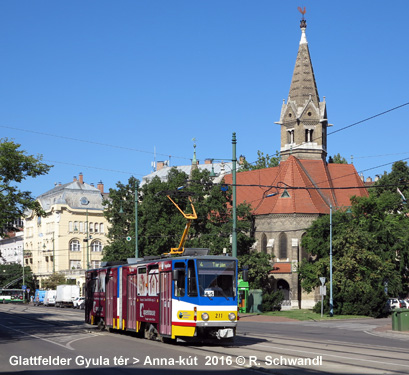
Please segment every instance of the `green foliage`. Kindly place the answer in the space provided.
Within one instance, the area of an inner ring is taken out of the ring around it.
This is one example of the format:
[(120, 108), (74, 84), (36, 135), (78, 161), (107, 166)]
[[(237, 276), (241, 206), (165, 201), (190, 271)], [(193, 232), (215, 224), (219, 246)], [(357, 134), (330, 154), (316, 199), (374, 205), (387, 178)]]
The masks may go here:
[[(378, 316), (382, 315), (387, 297), (384, 290), (387, 282), (388, 296), (395, 297), (401, 295), (407, 295), (409, 286), (408, 270), (409, 258), (409, 221), (405, 211), (402, 207), (401, 198), (395, 190), (372, 191), (369, 197), (352, 198), (351, 215), (341, 209), (333, 213), (333, 280), (334, 314), (357, 314), (373, 316)], [(328, 214), (316, 220), (303, 238), (302, 245), (306, 252), (311, 255), (309, 260), (302, 263), (299, 270), (303, 288), (309, 292), (320, 284), (319, 277), (324, 276), (329, 280), (329, 237), (330, 229)]]
[(335, 154), (332, 158), (332, 156), (329, 156), (328, 161), (328, 163), (341, 164), (348, 164), (347, 160), (338, 153), (339, 154)]
[[(208, 171), (194, 170), (191, 179), (184, 173), (172, 168), (169, 173), (167, 181), (162, 181), (157, 177), (141, 187), (139, 193), (142, 200), (138, 205), (138, 242), (139, 256), (158, 255), (169, 252), (173, 248), (177, 248), (186, 225), (186, 220), (166, 195), (171, 194), (173, 199), (185, 213), (193, 213), (187, 195), (191, 195), (198, 219), (193, 221), (184, 247), (194, 247), (209, 248), (212, 254), (222, 254), (224, 247), (229, 250), (231, 246), (229, 240), (232, 229), (231, 212), (231, 190), (223, 192), (218, 184), (213, 184)], [(107, 209), (105, 214), (111, 225), (108, 235), (110, 243), (104, 250), (104, 260), (123, 260), (134, 255), (134, 222), (134, 188), (136, 180), (132, 177), (127, 185), (117, 184), (118, 190), (110, 189), (110, 200), (107, 204)], [(238, 254), (246, 252), (254, 240), (248, 236), (251, 223), (249, 205), (239, 205), (237, 209), (238, 219)], [(132, 241), (126, 242), (126, 236), (132, 236)], [(122, 203), (123, 214), (118, 213)], [(177, 190), (181, 186), (186, 186), (181, 190)]]
[(50, 277), (44, 280), (43, 279), (42, 286), (45, 289), (50, 289), (55, 290), (58, 285), (63, 285), (68, 284), (66, 279), (64, 275), (59, 273), (53, 273)]
[(269, 254), (258, 252), (249, 252), (239, 256), (239, 269), (248, 268), (248, 272), (249, 284), (250, 289), (258, 289), (269, 290), (270, 286), (270, 281), (268, 275), (271, 268), (270, 262), (271, 258)]
[(280, 311), (281, 309), (281, 303), (282, 303), (284, 299), (284, 295), (282, 291), (281, 290), (277, 290), (277, 291), (264, 292), (263, 295), (262, 306), (262, 310), (263, 312), (274, 311)]
[[(134, 257), (135, 251), (135, 192), (138, 181), (135, 177), (130, 177), (126, 186), (120, 182), (117, 183), (117, 189), (110, 189), (109, 194), (109, 199), (104, 202), (105, 206), (104, 215), (110, 224), (108, 234), (109, 244), (104, 247), (104, 260), (108, 261), (121, 260), (126, 260), (127, 258)], [(127, 236), (131, 237), (131, 241), (127, 241)]]
[(281, 304), (284, 298), (282, 291), (274, 291), (272, 285), (273, 279), (269, 275), (269, 271), (271, 270), (271, 266), (270, 262), (271, 258), (270, 254), (255, 252), (251, 252), (239, 256), (239, 268), (248, 267), (249, 285), (251, 289), (262, 289), (263, 293), (262, 307), (262, 311), (266, 312), (269, 311), (279, 311), (281, 308)]
[[(23, 267), (19, 264), (14, 263), (12, 264), (4, 265), (0, 265), (0, 288), (4, 287), (11, 282), (20, 278), (23, 274)], [(26, 266), (24, 269), (25, 275), (25, 279), (24, 281), (27, 288), (33, 289), (34, 287), (33, 276), (30, 267)], [(11, 285), (6, 289), (21, 289), (23, 284), (22, 278)]]
[[(371, 191), (374, 195), (379, 196), (385, 192), (388, 191), (393, 194), (396, 194), (398, 188), (399, 188), (407, 200), (409, 197), (409, 168), (407, 162), (401, 161), (393, 163), (391, 173), (382, 175), (378, 181), (374, 185)], [(399, 196), (402, 202), (402, 197), (399, 195)]]
[(16, 230), (12, 224), (23, 216), (23, 212), (27, 209), (34, 210), (36, 214), (44, 216), (45, 214), (40, 205), (31, 195), (30, 191), (20, 191), (16, 185), (29, 177), (33, 178), (47, 173), (51, 167), (41, 162), (42, 155), (35, 157), (31, 155), (26, 155), (25, 151), (20, 150), (20, 145), (10, 141), (7, 139), (0, 139), (0, 237), (4, 237), (8, 231)]
[(275, 155), (271, 156), (267, 154), (264, 157), (264, 153), (259, 150), (258, 153), (258, 158), (256, 162), (252, 163), (246, 162), (248, 161), (244, 158), (243, 162), (240, 168), (240, 171), (249, 171), (253, 170), (269, 168), (278, 166), (280, 162), (281, 157), (279, 151), (276, 151)]

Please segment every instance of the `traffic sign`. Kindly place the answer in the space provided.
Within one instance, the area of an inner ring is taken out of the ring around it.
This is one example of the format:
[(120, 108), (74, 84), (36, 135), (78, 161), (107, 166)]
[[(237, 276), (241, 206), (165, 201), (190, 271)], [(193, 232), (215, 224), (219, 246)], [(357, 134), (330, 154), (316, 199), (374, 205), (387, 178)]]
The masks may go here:
[(130, 236), (126, 237), (127, 242), (128, 241), (131, 241), (132, 237)]
[(27, 288), (26, 284), (25, 286), (24, 284), (22, 287), (23, 290), (26, 290)]
[(320, 280), (323, 286), (325, 284), (326, 278), (324, 277), (320, 277)]

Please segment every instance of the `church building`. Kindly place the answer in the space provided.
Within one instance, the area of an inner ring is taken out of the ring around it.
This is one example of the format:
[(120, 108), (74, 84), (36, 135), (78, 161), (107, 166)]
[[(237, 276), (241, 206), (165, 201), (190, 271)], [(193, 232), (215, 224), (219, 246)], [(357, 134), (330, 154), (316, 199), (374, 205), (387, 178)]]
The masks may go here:
[[(328, 164), (326, 160), (327, 156), (327, 130), (329, 126), (325, 96), (321, 102), (318, 91), (310, 56), (306, 34), (306, 21), (301, 19), (301, 38), (287, 101), (282, 104), (280, 118), (277, 123), (281, 128), (281, 163), (276, 167), (237, 173), (237, 204), (245, 202), (251, 204), (254, 217), (255, 251), (268, 253), (274, 256), (271, 271), (275, 290), (283, 290), (285, 298), (282, 308), (312, 308), (320, 297), (315, 292), (308, 294), (302, 290), (297, 272), (299, 263), (308, 256), (301, 247), (301, 240), (306, 231), (319, 216), (330, 213), (330, 206), (335, 210), (344, 209), (351, 205), (350, 200), (352, 196), (368, 196), (367, 191), (353, 164)], [(231, 183), (232, 177), (228, 175), (225, 182)]]

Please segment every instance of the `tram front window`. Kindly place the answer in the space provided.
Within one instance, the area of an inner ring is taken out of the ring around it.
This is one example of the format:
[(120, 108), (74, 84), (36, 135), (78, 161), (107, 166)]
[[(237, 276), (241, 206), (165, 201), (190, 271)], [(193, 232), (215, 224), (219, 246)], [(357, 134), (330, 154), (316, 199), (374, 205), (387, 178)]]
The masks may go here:
[(199, 290), (202, 297), (207, 297), (211, 298), (216, 297), (223, 297), (227, 298), (235, 296), (236, 286), (236, 262), (229, 260), (224, 261), (218, 260), (198, 260), (197, 262)]

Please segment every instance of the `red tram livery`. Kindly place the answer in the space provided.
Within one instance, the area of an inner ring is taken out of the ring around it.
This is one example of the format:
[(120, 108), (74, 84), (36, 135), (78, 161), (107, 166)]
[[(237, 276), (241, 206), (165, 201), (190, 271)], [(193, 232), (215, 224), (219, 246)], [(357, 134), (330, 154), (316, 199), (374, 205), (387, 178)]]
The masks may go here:
[(102, 268), (86, 271), (86, 288), (85, 319), (87, 323), (118, 330), (137, 332), (145, 338), (163, 340), (180, 339), (184, 340), (193, 339), (232, 339), (235, 335), (238, 315), (237, 310), (238, 303), (237, 280), (237, 259), (227, 256), (215, 256), (201, 255), (204, 249), (185, 249), (184, 256), (147, 259), (137, 259), (127, 264), (106, 266)]

